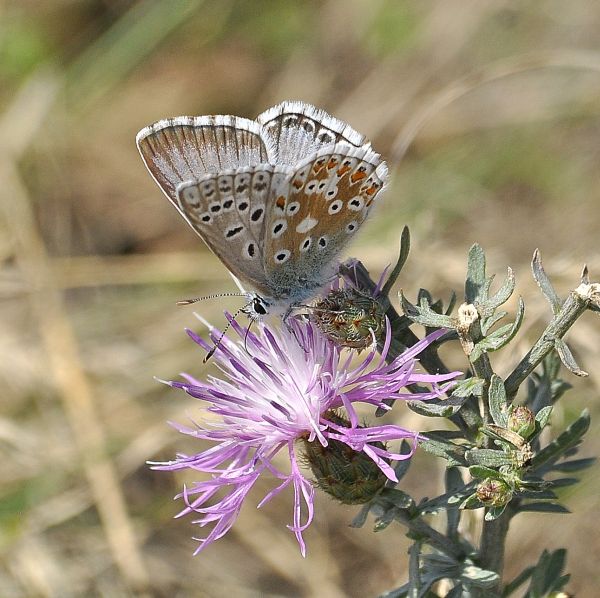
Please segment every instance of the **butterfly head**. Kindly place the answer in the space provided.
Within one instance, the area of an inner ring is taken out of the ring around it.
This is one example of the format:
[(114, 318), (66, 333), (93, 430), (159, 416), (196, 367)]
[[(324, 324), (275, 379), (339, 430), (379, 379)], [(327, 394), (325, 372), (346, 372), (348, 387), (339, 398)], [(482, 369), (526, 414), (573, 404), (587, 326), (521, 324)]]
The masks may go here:
[(252, 320), (258, 320), (270, 313), (270, 309), (273, 303), (259, 295), (254, 293), (248, 293), (248, 302), (240, 311), (246, 315)]

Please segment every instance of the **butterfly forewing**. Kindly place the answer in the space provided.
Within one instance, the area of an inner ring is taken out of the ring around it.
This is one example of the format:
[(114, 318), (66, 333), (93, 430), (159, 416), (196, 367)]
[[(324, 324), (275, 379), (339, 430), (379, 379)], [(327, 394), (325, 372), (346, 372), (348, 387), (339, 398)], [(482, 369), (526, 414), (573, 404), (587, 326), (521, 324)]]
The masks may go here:
[(277, 190), (264, 229), (264, 259), (266, 276), (270, 287), (282, 289), (283, 294), (309, 295), (309, 290), (323, 286), (329, 275), (328, 270), (334, 268), (334, 259), (360, 227), (387, 180), (387, 166), (376, 153), (366, 146), (355, 148), (340, 143), (321, 150), (314, 156), (300, 164), (288, 177), (286, 185)]
[(288, 101), (269, 109), (257, 117), (257, 121), (263, 125), (267, 133), (274, 141), (277, 153), (277, 163), (295, 166), (301, 161), (313, 155), (321, 149), (337, 142), (344, 142), (349, 146), (360, 147), (368, 143), (365, 137), (343, 122), (331, 116), (326, 112), (311, 105), (301, 102)]
[(255, 288), (268, 296), (272, 292), (266, 285), (264, 266), (263, 246), (261, 240), (268, 205), (274, 186), (286, 180), (286, 173), (273, 174), (274, 167), (268, 163), (256, 166), (227, 170), (217, 175), (206, 175), (199, 180), (182, 183), (177, 187), (177, 200), (179, 209), (193, 228), (213, 251), (235, 275), (243, 281), (251, 283)]
[(273, 142), (264, 134), (261, 126), (254, 121), (238, 117), (216, 115), (218, 116), (182, 117), (163, 120), (141, 130), (136, 139), (139, 150), (148, 169), (165, 194), (177, 205), (176, 194), (177, 186), (182, 182), (200, 179), (207, 174), (215, 174), (231, 169), (248, 166), (254, 166), (264, 163), (275, 163), (275, 148)]

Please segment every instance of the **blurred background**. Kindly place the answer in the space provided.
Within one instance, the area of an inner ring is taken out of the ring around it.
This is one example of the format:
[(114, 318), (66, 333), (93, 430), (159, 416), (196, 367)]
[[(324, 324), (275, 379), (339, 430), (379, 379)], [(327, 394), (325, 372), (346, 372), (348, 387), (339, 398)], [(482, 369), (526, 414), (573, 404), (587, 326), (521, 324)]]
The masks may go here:
[[(595, 0), (416, 0), (236, 0), (169, 2), (158, 0), (3, 0), (0, 13), (0, 597), (109, 596), (151, 596), (332, 597), (377, 595), (404, 582), (407, 542), (398, 526), (374, 535), (369, 524), (358, 530), (347, 527), (358, 509), (340, 506), (318, 495), (316, 520), (307, 533), (308, 555), (304, 560), (286, 524), (291, 520), (291, 497), (283, 496), (257, 511), (254, 507), (274, 481), (262, 479), (230, 534), (195, 558), (190, 519), (172, 520), (180, 505), (170, 499), (190, 477), (150, 471), (145, 462), (201, 449), (168, 426), (166, 420), (185, 422), (198, 415), (198, 405), (183, 393), (168, 389), (153, 378), (175, 379), (184, 370), (202, 378), (214, 365), (202, 366), (203, 353), (184, 336), (184, 326), (202, 330), (191, 309), (175, 307), (176, 300), (203, 293), (234, 289), (226, 271), (167, 202), (144, 168), (133, 141), (139, 128), (169, 115), (225, 113), (251, 117), (283, 99), (299, 99), (319, 105), (368, 136), (392, 166), (392, 187), (348, 253), (362, 259), (375, 276), (396, 257), (402, 225), (411, 227), (412, 252), (398, 285), (413, 299), (421, 286), (446, 299), (454, 288), (461, 298), (468, 247), (477, 241), (487, 250), (489, 270), (501, 276), (510, 264), (527, 307), (525, 324), (514, 350), (492, 355), (495, 371), (506, 376), (552, 315), (531, 277), (529, 262), (537, 246), (560, 295), (577, 286), (583, 262), (588, 262), (593, 280), (600, 279), (599, 235), (600, 219), (600, 4)], [(594, 556), (600, 549), (597, 469), (585, 472), (585, 481), (560, 495), (572, 515), (526, 515), (515, 520), (508, 539), (507, 578), (536, 561), (542, 548), (568, 547), (569, 591), (589, 597), (600, 581)], [(576, 386), (553, 416), (558, 430), (587, 405), (594, 421), (581, 455), (599, 453), (600, 320), (587, 313), (567, 337), (588, 379), (564, 376)], [(442, 462), (419, 453), (404, 486), (417, 497), (439, 493)], [(398, 405), (391, 418), (420, 430), (435, 424)], [(223, 301), (205, 301), (197, 309), (217, 326), (223, 322)], [(478, 515), (466, 520), (477, 535)]]

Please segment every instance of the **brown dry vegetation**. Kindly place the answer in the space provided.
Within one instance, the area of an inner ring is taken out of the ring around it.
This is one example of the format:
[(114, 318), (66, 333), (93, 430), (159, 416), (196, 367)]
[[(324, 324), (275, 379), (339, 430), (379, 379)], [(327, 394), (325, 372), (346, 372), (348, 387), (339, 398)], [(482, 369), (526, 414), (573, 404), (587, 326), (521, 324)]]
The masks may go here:
[[(143, 586), (148, 596), (373, 596), (404, 581), (408, 542), (394, 525), (379, 534), (347, 527), (356, 511), (318, 496), (316, 520), (307, 534), (308, 556), (302, 560), (292, 534), (284, 527), (291, 517), (289, 496), (258, 510), (248, 503), (230, 534), (194, 559), (190, 520), (171, 520), (178, 506), (170, 500), (188, 477), (149, 471), (144, 461), (199, 449), (164, 423), (197, 416), (194, 400), (158, 384), (152, 377), (171, 378), (186, 370), (202, 377), (210, 368), (182, 332), (185, 326), (198, 326), (190, 310), (173, 306), (182, 297), (233, 288), (225, 270), (177, 216), (146, 173), (133, 143), (137, 129), (160, 118), (182, 114), (230, 113), (251, 117), (282, 99), (300, 99), (320, 105), (368, 135), (393, 166), (393, 182), (385, 200), (350, 250), (376, 272), (395, 258), (401, 226), (410, 225), (413, 241), (412, 256), (399, 284), (411, 298), (421, 286), (445, 297), (463, 285), (467, 249), (477, 241), (487, 250), (490, 270), (500, 274), (511, 264), (527, 307), (525, 326), (514, 349), (492, 356), (496, 371), (506, 375), (551, 315), (529, 274), (529, 259), (537, 246), (561, 295), (577, 284), (582, 264), (588, 262), (594, 280), (599, 280), (600, 172), (600, 6), (596, 0), (422, 0), (335, 0), (317, 1), (237, 0), (170, 2), (162, 0), (17, 0), (0, 3), (0, 404), (0, 597), (132, 596)], [(597, 468), (585, 472), (585, 481), (561, 496), (573, 515), (520, 515), (510, 529), (507, 576), (536, 560), (542, 548), (569, 548), (570, 591), (590, 597), (600, 581), (595, 555), (600, 551)], [(557, 430), (588, 405), (594, 421), (583, 454), (599, 453), (600, 320), (589, 313), (574, 328), (568, 339), (589, 378), (571, 380), (575, 386), (554, 415)], [(421, 454), (416, 457), (405, 487), (417, 497), (437, 492), (442, 463)], [(415, 427), (433, 426), (399, 406), (393, 416)], [(202, 303), (203, 316), (220, 324), (222, 302)], [(273, 481), (263, 479), (252, 498), (262, 497)], [(477, 515), (467, 520), (476, 535)]]

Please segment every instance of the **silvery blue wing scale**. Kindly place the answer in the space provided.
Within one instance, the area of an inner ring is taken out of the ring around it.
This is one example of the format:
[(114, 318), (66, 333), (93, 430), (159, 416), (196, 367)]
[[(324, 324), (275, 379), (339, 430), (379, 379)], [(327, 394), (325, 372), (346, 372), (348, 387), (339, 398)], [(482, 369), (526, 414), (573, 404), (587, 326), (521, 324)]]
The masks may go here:
[(137, 144), (146, 165), (156, 182), (196, 232), (236, 277), (256, 290), (256, 294), (248, 294), (252, 304), (247, 312), (251, 317), (272, 313), (287, 314), (292, 307), (313, 297), (335, 274), (335, 259), (361, 225), (387, 180), (387, 167), (365, 138), (345, 123), (310, 105), (300, 102), (285, 102), (264, 112), (254, 121), (232, 116), (181, 117), (160, 121), (139, 132)]

